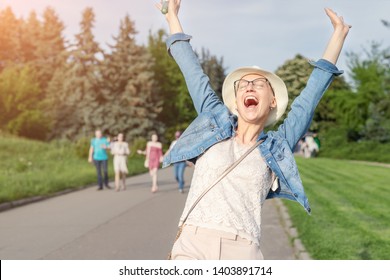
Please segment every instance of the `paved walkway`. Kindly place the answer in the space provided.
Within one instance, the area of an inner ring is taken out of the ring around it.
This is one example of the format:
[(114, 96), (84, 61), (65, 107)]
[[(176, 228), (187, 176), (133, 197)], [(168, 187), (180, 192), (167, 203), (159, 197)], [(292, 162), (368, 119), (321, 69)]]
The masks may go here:
[[(96, 187), (92, 187), (0, 212), (0, 260), (32, 259), (81, 260), (79, 259), (100, 260), (146, 260), (165, 259), (172, 246), (173, 241), (176, 234), (178, 220), (184, 205), (193, 169), (187, 168), (185, 174), (187, 185), (185, 194), (178, 193), (176, 182), (172, 178), (173, 171), (171, 167), (159, 171), (159, 181), (160, 191), (154, 194), (150, 193), (150, 178), (148, 174), (138, 175), (127, 179), (127, 190), (122, 192), (116, 192), (112, 190), (96, 191)], [(264, 257), (272, 260), (309, 259), (303, 247), (296, 237), (296, 231), (292, 228), (288, 215), (280, 201), (274, 199), (265, 202), (263, 221), (263, 234), (261, 246)]]

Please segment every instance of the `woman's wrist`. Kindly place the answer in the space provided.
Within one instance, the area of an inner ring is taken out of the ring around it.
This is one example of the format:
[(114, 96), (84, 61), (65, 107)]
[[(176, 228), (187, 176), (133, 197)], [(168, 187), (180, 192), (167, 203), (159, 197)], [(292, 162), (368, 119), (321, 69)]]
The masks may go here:
[(172, 16), (168, 18), (167, 18), (169, 25), (170, 30), (170, 34), (183, 33), (183, 31), (179, 18), (176, 16)]

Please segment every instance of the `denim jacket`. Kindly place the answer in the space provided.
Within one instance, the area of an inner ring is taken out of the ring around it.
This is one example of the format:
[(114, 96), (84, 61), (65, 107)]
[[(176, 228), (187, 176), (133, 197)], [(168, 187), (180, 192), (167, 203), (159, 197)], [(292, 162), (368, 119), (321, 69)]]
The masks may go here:
[[(267, 198), (278, 197), (298, 201), (309, 214), (311, 210), (298, 172), (298, 168), (293, 155), (294, 146), (309, 128), (315, 109), (321, 98), (333, 79), (335, 75), (340, 75), (344, 71), (339, 71), (336, 66), (325, 60), (321, 59), (316, 62), (309, 62), (314, 68), (305, 88), (294, 101), (286, 118), (276, 131), (261, 132), (257, 139), (265, 141), (258, 146), (259, 151), (269, 168), (273, 171), (277, 178), (277, 183), (270, 191)], [(232, 114), (211, 88), (208, 77), (204, 72), (189, 42), (192, 37), (181, 32), (170, 36), (166, 42), (168, 51), (180, 67), (185, 79), (198, 116), (183, 133), (172, 150), (164, 157), (163, 168), (173, 163), (188, 160), (193, 162), (209, 148), (215, 144), (234, 136), (237, 123), (237, 116)]]

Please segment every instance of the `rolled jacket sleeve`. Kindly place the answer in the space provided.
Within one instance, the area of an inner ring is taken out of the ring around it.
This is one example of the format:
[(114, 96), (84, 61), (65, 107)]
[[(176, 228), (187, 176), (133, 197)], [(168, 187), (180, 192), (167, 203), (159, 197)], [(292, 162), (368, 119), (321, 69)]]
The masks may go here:
[(189, 42), (192, 37), (183, 33), (177, 33), (167, 37), (166, 43), (169, 55), (175, 60), (183, 75), (194, 106), (198, 114), (207, 111), (216, 111), (224, 106), (222, 102), (212, 89), (209, 78), (204, 72), (197, 55)]
[(333, 74), (336, 76), (338, 76), (344, 73), (344, 71), (343, 70), (339, 70), (334, 64), (324, 59), (320, 59), (317, 61), (309, 61), (309, 63), (313, 66), (325, 71)]
[(190, 41), (192, 38), (193, 37), (184, 33), (176, 33), (169, 36), (166, 41), (167, 50), (170, 56), (172, 56), (170, 51), (171, 47), (175, 42), (180, 41)]
[(279, 126), (277, 132), (288, 141), (291, 150), (293, 150), (296, 144), (308, 130), (310, 125), (316, 108), (320, 100), (333, 80), (335, 76), (341, 75), (344, 71), (339, 70), (334, 64), (324, 59), (320, 59), (317, 61), (308, 61), (314, 68), (307, 82), (305, 87), (300, 94), (296, 97), (291, 105), (291, 109), (282, 125)]

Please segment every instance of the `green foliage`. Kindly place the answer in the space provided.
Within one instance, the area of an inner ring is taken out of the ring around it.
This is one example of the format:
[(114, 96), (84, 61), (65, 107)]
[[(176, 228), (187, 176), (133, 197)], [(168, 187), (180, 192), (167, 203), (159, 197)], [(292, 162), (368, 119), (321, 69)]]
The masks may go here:
[(355, 99), (356, 105), (359, 111), (359, 125), (357, 128), (359, 134), (366, 140), (372, 140), (380, 142), (389, 142), (390, 140), (390, 77), (390, 49), (381, 49), (380, 44), (372, 43), (370, 50), (365, 50), (365, 56), (354, 53), (349, 53), (350, 61), (350, 67), (356, 91)]
[[(291, 104), (302, 91), (305, 87), (308, 79), (313, 69), (306, 58), (298, 54), (292, 59), (287, 61), (280, 67), (279, 67), (275, 73), (282, 78), (285, 83), (288, 90), (289, 97), (289, 101), (286, 113), (291, 109)], [(321, 125), (320, 123), (324, 121), (334, 121), (339, 116), (335, 116), (332, 107), (329, 103), (331, 102), (331, 98), (327, 97), (329, 93), (326, 93), (324, 99), (319, 104), (315, 112), (310, 128), (313, 131), (319, 131)], [(349, 86), (342, 77), (336, 77), (327, 91), (349, 91)]]
[[(0, 133), (0, 157), (7, 160), (0, 161), (0, 203), (13, 201), (34, 196), (48, 196), (60, 191), (72, 189), (78, 189), (83, 186), (96, 185), (96, 172), (94, 166), (87, 162), (87, 157), (82, 158), (76, 155), (76, 149), (73, 142), (64, 140), (47, 143), (19, 138)], [(134, 157), (128, 162), (129, 176), (145, 172), (143, 164), (144, 159), (141, 157)], [(113, 169), (113, 164), (110, 157), (108, 169), (110, 181), (114, 178)]]
[(66, 60), (67, 56), (65, 52), (65, 40), (63, 34), (65, 26), (56, 13), (53, 8), (49, 7), (44, 10), (43, 23), (37, 22), (33, 17), (28, 23), (28, 30), (25, 30), (29, 37), (29, 41), (33, 51), (34, 58), (30, 63), (34, 69), (41, 87), (45, 94), (46, 97), (47, 93), (47, 88), (49, 83), (52, 79), (56, 71), (62, 67)]
[(40, 39), (40, 35), (42, 27), (42, 23), (39, 20), (36, 13), (33, 10), (29, 15), (29, 16), (26, 22), (22, 21), (21, 26), (20, 42), (21, 46), (21, 54), (24, 63), (31, 62), (37, 59), (36, 53), (37, 49), (37, 45), (39, 44)]
[(362, 160), (378, 162), (390, 163), (390, 143), (384, 143), (382, 144), (372, 140), (348, 141), (348, 138), (352, 138), (350, 134), (353, 132), (348, 131), (346, 127), (339, 127), (331, 126), (327, 128), (319, 135), (321, 140), (321, 149), (318, 156), (323, 157), (341, 159)]
[[(172, 134), (172, 131), (179, 129), (182, 130), (189, 125), (192, 120), (197, 116), (183, 76), (175, 61), (168, 55), (165, 42), (167, 35), (165, 31), (159, 30), (155, 35), (149, 34), (148, 48), (154, 59), (154, 63), (153, 70), (156, 83), (156, 93), (163, 101), (163, 109), (160, 113), (158, 118), (164, 123), (169, 131), (165, 133), (166, 137)], [(225, 69), (223, 65), (223, 58), (219, 59), (215, 56), (210, 54), (208, 50), (202, 48), (200, 55), (198, 54), (200, 63), (205, 73), (209, 76), (211, 86), (216, 92), (218, 96), (221, 96), (222, 85), (225, 77)]]
[(146, 149), (147, 140), (145, 138), (141, 137), (136, 137), (138, 138), (134, 138), (132, 142), (131, 142), (129, 146), (130, 146), (130, 157), (135, 157), (133, 156), (137, 155), (137, 150), (142, 150), (142, 151)]
[(84, 136), (91, 135), (96, 127), (101, 127), (104, 123), (104, 119), (102, 103), (101, 90), (99, 86), (99, 68), (100, 62), (97, 57), (103, 53), (95, 41), (92, 31), (95, 17), (92, 8), (86, 8), (83, 12), (82, 19), (80, 23), (80, 33), (76, 35), (76, 44), (75, 48), (68, 52), (69, 59), (67, 63), (63, 64), (62, 68), (57, 70), (48, 87), (49, 96), (50, 112), (53, 119), (53, 129), (51, 132), (51, 138), (61, 138), (74, 139)]
[(370, 104), (368, 108), (368, 112), (370, 116), (365, 122), (365, 126), (362, 133), (365, 139), (370, 140), (377, 142), (384, 143), (390, 143), (390, 98), (388, 97), (380, 101), (376, 104)]
[(102, 114), (103, 123), (101, 127), (104, 131), (108, 131), (111, 135), (116, 135), (121, 132), (125, 134), (125, 139), (130, 142), (134, 137), (146, 136), (151, 130), (155, 130), (159, 133), (163, 132), (164, 126), (158, 119), (158, 115), (161, 111), (162, 107), (162, 101), (159, 97), (155, 89), (157, 84), (153, 76), (153, 60), (150, 54), (145, 47), (136, 45), (135, 38), (136, 31), (133, 23), (127, 15), (121, 22), (118, 36), (114, 37), (115, 42), (111, 47), (111, 53), (106, 55), (101, 67), (101, 100), (105, 100), (100, 105), (102, 108)]
[(290, 109), (291, 104), (304, 88), (311, 72), (312, 68), (308, 62), (303, 56), (298, 54), (292, 59), (285, 62), (282, 66), (277, 69), (275, 73), (284, 81), (288, 90), (289, 97), (288, 110)]
[(21, 114), (16, 118), (10, 121), (7, 126), (9, 131), (14, 134), (20, 136), (32, 139), (45, 140), (47, 135), (48, 128), (50, 127), (50, 123), (46, 117), (45, 113), (39, 110), (33, 110), (35, 109), (27, 111), (21, 112)]
[(153, 75), (155, 82), (154, 94), (163, 102), (161, 111), (158, 115), (158, 119), (165, 124), (166, 127), (172, 127), (184, 123), (188, 126), (190, 118), (191, 120), (194, 116), (194, 109), (183, 77), (177, 64), (167, 53), (165, 42), (167, 35), (164, 30), (160, 29), (154, 34), (149, 34), (148, 45), (148, 50), (153, 58), (154, 62), (152, 66)]
[(74, 147), (75, 151), (75, 152), (78, 157), (82, 159), (87, 159), (89, 154), (89, 150), (91, 143), (91, 138), (86, 137), (82, 137), (75, 141)]
[(13, 134), (34, 139), (45, 139), (48, 128), (50, 124), (46, 117), (43, 104), (40, 98), (40, 88), (31, 69), (27, 66), (21, 67), (8, 67), (0, 73), (0, 111), (2, 112), (0, 116), (0, 127), (5, 129)]
[(64, 41), (60, 34), (64, 28), (63, 24), (59, 21), (53, 9), (47, 8), (43, 16), (43, 22), (40, 22), (35, 12), (31, 12), (27, 20), (22, 19), (16, 19), (10, 7), (0, 12), (0, 59), (2, 62), (1, 69), (2, 83), (0, 109), (5, 112), (0, 118), (0, 127), (6, 127), (7, 130), (17, 135), (34, 139), (46, 139), (49, 130), (52, 122), (46, 113), (47, 109), (47, 100), (46, 87), (56, 69), (64, 60), (61, 56), (64, 49)]
[[(357, 142), (368, 142), (373, 141), (377, 143), (386, 143), (390, 141), (390, 49), (381, 49), (380, 45), (373, 43), (370, 50), (365, 50), (365, 56), (354, 53), (348, 54), (350, 60), (349, 65), (353, 82), (352, 87), (347, 84), (343, 78), (336, 77), (322, 99), (317, 108), (310, 129), (339, 139), (338, 146), (332, 144), (329, 149), (344, 149), (351, 152), (349, 147), (344, 147), (342, 143)], [(310, 74), (312, 68), (302, 56), (298, 55), (293, 59), (288, 61), (275, 72), (285, 81), (289, 94), (289, 105), (293, 101), (296, 96), (302, 91)], [(335, 134), (331, 131), (326, 130), (334, 128), (344, 133), (339, 134)], [(348, 158), (355, 157), (355, 155), (347, 153), (341, 153)], [(324, 153), (329, 156), (334, 153)], [(370, 159), (373, 156), (366, 154)], [(340, 139), (340, 135), (345, 138)]]
[(222, 87), (226, 76), (225, 72), (227, 71), (223, 65), (223, 57), (218, 59), (218, 57), (214, 55), (211, 55), (209, 50), (202, 48), (201, 50), (201, 54), (199, 55), (200, 59), (201, 65), (204, 71), (208, 76), (209, 77), (211, 86), (216, 93), (219, 97), (221, 100), (222, 98)]
[(390, 179), (390, 174), (387, 167), (374, 166), (366, 163), (326, 159), (309, 159), (297, 158), (299, 169), (312, 210), (312, 215), (308, 215), (303, 211), (301, 206), (296, 203), (284, 200), (285, 204), (288, 208), (290, 216), (294, 225), (298, 230), (299, 237), (312, 258), (320, 260), (386, 260), (390, 258), (390, 236), (389, 232), (390, 212), (390, 194), (387, 186)]
[(0, 61), (2, 62), (0, 66), (0, 70), (5, 66), (9, 65), (8, 64), (17, 62), (20, 58), (20, 43), (19, 38), (20, 34), (19, 21), (15, 16), (11, 8), (8, 7), (0, 11)]

